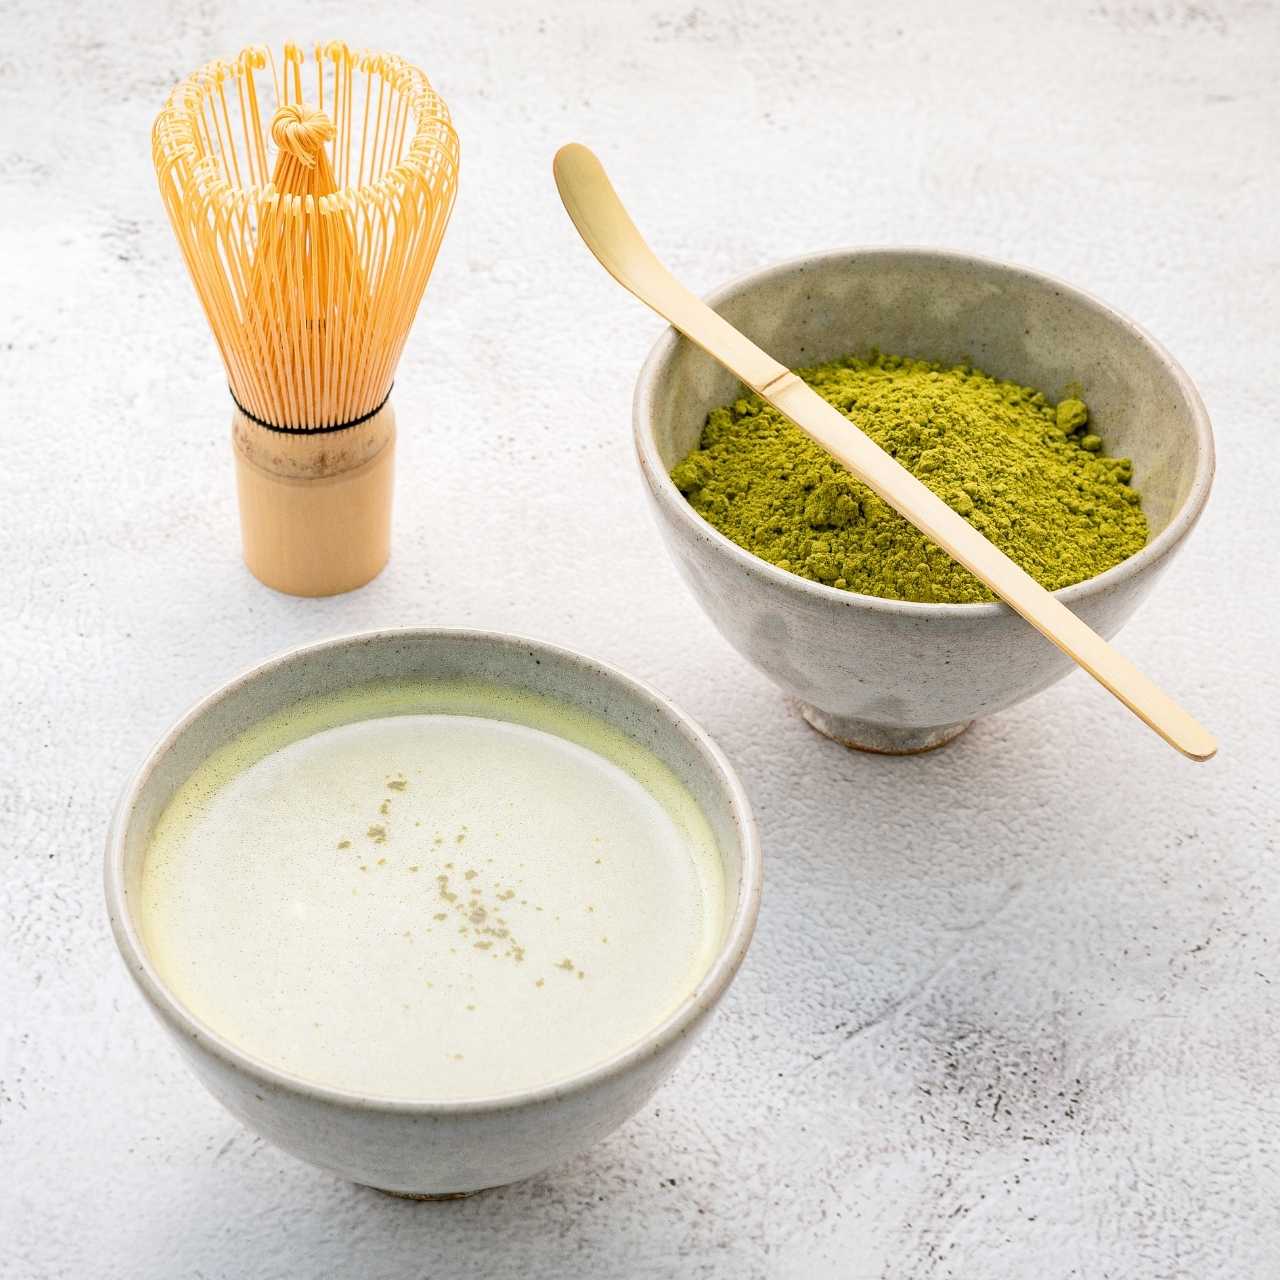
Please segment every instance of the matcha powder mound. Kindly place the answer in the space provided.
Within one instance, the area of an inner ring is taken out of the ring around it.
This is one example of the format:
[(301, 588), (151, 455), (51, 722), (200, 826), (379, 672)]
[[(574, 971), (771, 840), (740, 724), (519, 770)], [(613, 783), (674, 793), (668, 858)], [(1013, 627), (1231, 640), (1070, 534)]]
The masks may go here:
[[(1104, 455), (1100, 438), (1089, 430), (1087, 406), (1076, 398), (1053, 405), (1038, 391), (995, 379), (965, 364), (956, 367), (875, 353), (868, 359), (847, 358), (796, 372), (1045, 587), (1054, 590), (1097, 575), (1142, 548), (1148, 533), (1138, 494), (1130, 485), (1131, 462)], [(698, 447), (674, 468), (671, 478), (697, 512), (738, 545), (785, 570), (838, 588), (882, 597), (925, 602), (979, 602), (994, 599), (988, 589), (852, 476), (783, 416), (753, 394), (710, 412)]]

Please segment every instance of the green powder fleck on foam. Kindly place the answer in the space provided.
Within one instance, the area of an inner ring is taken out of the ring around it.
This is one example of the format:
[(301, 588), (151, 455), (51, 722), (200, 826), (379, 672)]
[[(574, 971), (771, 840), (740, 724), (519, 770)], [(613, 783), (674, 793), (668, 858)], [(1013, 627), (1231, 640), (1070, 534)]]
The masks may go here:
[[(1075, 397), (1053, 406), (1041, 392), (990, 377), (978, 370), (874, 353), (866, 360), (849, 357), (796, 372), (1040, 583), (1055, 590), (1099, 574), (1143, 547), (1148, 534), (1129, 460), (1106, 456), (1098, 436), (1088, 431), (1088, 409)], [(697, 513), (740, 546), (768, 562), (812, 580), (863, 594), (925, 602), (982, 602), (995, 598), (982, 584), (841, 467), (788, 420), (752, 393), (710, 413), (699, 444), (670, 474)]]

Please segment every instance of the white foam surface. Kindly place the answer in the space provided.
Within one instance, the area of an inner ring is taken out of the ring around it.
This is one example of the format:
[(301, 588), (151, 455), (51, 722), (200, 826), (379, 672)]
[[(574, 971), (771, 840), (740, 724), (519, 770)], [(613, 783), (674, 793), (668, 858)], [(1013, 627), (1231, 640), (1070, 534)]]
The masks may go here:
[[(561, 1081), (639, 1040), (686, 997), (711, 963), (723, 925), (724, 872), (711, 832), (688, 793), (651, 753), (602, 724), (527, 695), (517, 702), (526, 724), (498, 718), (511, 700), (500, 691), (468, 686), (416, 692), (415, 699), (473, 711), (367, 716), (370, 702), (394, 703), (387, 691), (341, 696), (266, 722), (214, 756), (182, 786), (158, 825), (144, 865), (140, 911), (146, 948), (161, 975), (194, 1014), (252, 1055), (305, 1079), (374, 1096), (444, 1101), (501, 1095)], [(272, 750), (299, 728), (313, 730)]]

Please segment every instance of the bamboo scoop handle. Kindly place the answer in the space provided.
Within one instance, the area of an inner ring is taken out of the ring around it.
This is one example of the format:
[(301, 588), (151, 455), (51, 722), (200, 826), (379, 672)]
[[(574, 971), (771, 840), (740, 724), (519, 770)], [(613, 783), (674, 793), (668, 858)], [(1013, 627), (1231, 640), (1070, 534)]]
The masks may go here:
[(1106, 688), (1171, 745), (1193, 760), (1209, 760), (1218, 748), (1213, 736), (1101, 637), (825, 400), (681, 285), (653, 254), (627, 213), (596, 156), (586, 147), (573, 143), (560, 148), (553, 165), (557, 187), (568, 214), (588, 247), (616, 280), (779, 410), (884, 500), (981, 581)]

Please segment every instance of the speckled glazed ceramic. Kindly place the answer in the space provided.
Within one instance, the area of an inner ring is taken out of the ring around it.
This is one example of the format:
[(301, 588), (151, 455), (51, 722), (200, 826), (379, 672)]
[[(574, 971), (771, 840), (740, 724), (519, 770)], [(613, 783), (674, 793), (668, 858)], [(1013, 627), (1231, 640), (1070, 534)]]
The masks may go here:
[[(1037, 387), (1056, 399), (1078, 384), (1109, 453), (1130, 456), (1152, 535), (1145, 549), (1102, 575), (1056, 593), (1106, 638), (1116, 635), (1197, 521), (1210, 489), (1214, 466), (1212, 434), (1204, 407), (1188, 376), (1149, 335), (1099, 301), (1049, 277), (1006, 264), (932, 250), (855, 248), (802, 258), (741, 278), (711, 295), (710, 305), (775, 357), (793, 368), (872, 349), (950, 362), (970, 361), (994, 376)], [(669, 469), (695, 445), (709, 410), (741, 394), (734, 376), (672, 329), (658, 340), (640, 374), (634, 401), (635, 445), (665, 542), (696, 598), (727, 640), (794, 698), (813, 727), (851, 747), (907, 754), (942, 745), (979, 716), (1013, 705), (1050, 685), (1073, 668), (1070, 660), (1003, 604), (928, 604), (892, 601), (838, 590), (785, 572), (740, 549), (696, 514), (669, 479)]]
[[(761, 858), (756, 830), (743, 789), (724, 757), (704, 733), (661, 695), (615, 670), (569, 651), (512, 636), (463, 630), (394, 630), (357, 635), (295, 650), (257, 667), (201, 701), (164, 737), (127, 787), (110, 830), (106, 857), (106, 895), (116, 941), (133, 978), (204, 1084), (242, 1122), (286, 1151), (348, 1179), (402, 1195), (443, 1198), (518, 1180), (567, 1159), (608, 1134), (641, 1107), (676, 1064), (727, 988), (743, 959), (754, 927), (761, 889)], [(725, 929), (715, 960), (697, 987), (669, 1017), (640, 1041), (606, 1061), (554, 1086), (472, 1102), (392, 1101), (316, 1085), (252, 1058), (188, 1012), (168, 990), (145, 953), (134, 912), (145, 853), (154, 824), (179, 785), (210, 753), (260, 719), (298, 700), (377, 678), (477, 679), (528, 689), (590, 712), (628, 734), (663, 760), (686, 786), (709, 820), (725, 862)]]

